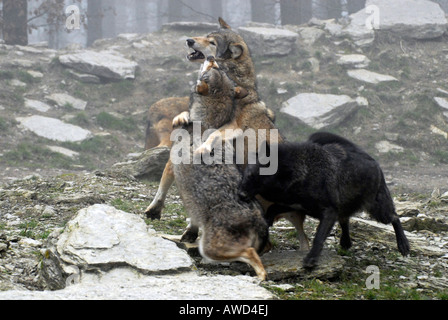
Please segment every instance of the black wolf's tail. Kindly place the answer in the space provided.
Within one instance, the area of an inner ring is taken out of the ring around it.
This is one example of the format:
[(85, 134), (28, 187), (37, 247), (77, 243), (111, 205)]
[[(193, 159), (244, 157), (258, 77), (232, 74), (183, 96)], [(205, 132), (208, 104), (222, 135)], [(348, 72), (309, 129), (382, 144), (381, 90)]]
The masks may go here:
[(350, 147), (357, 148), (357, 146), (352, 142), (342, 137), (332, 133), (326, 132), (316, 132), (311, 135), (308, 140), (311, 142), (321, 145), (332, 144), (339, 144), (346, 147)]

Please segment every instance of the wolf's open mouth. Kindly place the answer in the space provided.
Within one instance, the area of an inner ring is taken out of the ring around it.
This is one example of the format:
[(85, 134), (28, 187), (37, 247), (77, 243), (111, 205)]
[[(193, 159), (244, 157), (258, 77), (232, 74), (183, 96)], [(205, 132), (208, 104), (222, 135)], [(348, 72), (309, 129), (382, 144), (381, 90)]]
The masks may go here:
[(187, 59), (191, 61), (194, 60), (206, 59), (205, 58), (205, 57), (203, 53), (194, 49), (193, 50), (195, 51), (187, 55)]

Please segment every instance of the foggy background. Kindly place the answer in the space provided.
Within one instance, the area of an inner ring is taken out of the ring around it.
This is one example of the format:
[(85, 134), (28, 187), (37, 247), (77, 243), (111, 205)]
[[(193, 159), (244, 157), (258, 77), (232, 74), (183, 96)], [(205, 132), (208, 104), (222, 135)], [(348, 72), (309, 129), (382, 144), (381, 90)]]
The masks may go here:
[[(27, 0), (0, 0), (0, 11), (6, 2), (22, 3), (27, 5), (27, 16), (26, 20), (28, 36), (28, 43), (47, 41), (50, 47), (55, 49), (62, 48), (71, 43), (78, 43), (84, 46), (90, 46), (96, 39), (105, 38), (111, 38), (121, 33), (146, 33), (160, 30), (163, 24), (177, 21), (216, 22), (217, 17), (221, 16), (231, 25), (236, 28), (252, 21), (277, 25), (286, 24), (300, 24), (308, 22), (312, 17), (320, 19), (338, 18), (358, 11), (365, 6), (365, 0), (195, 0)], [(68, 31), (65, 27), (66, 16), (61, 14), (68, 5), (75, 5), (80, 9), (80, 30)], [(448, 0), (436, 0), (444, 10), (448, 13)], [(0, 27), (4, 19), (0, 19)]]

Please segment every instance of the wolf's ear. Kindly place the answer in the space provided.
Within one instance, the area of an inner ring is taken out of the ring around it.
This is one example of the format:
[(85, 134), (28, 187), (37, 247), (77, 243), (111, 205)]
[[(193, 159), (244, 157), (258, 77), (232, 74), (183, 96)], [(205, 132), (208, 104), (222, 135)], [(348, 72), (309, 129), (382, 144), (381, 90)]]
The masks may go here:
[(237, 59), (242, 55), (244, 50), (242, 45), (235, 43), (231, 43), (233, 44), (230, 44), (229, 48), (231, 52), (231, 56), (233, 59)]
[(245, 88), (241, 87), (237, 86), (239, 87), (235, 87), (235, 99), (241, 99), (245, 98), (248, 94), (249, 93)]
[(231, 28), (220, 16), (218, 20), (221, 27), (221, 28), (226, 29), (231, 29)]
[(196, 86), (196, 93), (197, 93), (204, 96), (208, 95), (209, 91), (209, 87), (208, 86), (204, 81), (200, 81)]

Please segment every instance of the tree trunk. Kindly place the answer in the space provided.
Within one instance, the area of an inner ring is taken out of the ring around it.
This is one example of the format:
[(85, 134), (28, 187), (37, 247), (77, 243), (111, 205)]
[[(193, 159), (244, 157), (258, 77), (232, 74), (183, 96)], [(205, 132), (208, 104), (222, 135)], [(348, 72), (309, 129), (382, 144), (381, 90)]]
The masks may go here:
[(291, 24), (299, 25), (307, 22), (311, 19), (312, 15), (312, 0), (281, 0), (280, 3), (281, 17), (281, 21), (282, 25)]
[(88, 27), (87, 46), (92, 45), (95, 40), (102, 38), (102, 0), (89, 0), (88, 3), (87, 15), (88, 21)]
[(280, 2), (281, 14), (281, 21), (282, 25), (291, 24), (299, 24), (298, 18), (299, 12), (299, 4), (300, 6), (299, 0), (281, 0)]
[(3, 36), (6, 44), (15, 45), (28, 45), (27, 15), (27, 0), (3, 0)]
[(168, 0), (168, 20), (169, 22), (173, 22), (182, 21), (182, 7), (180, 2), (176, 0)]

